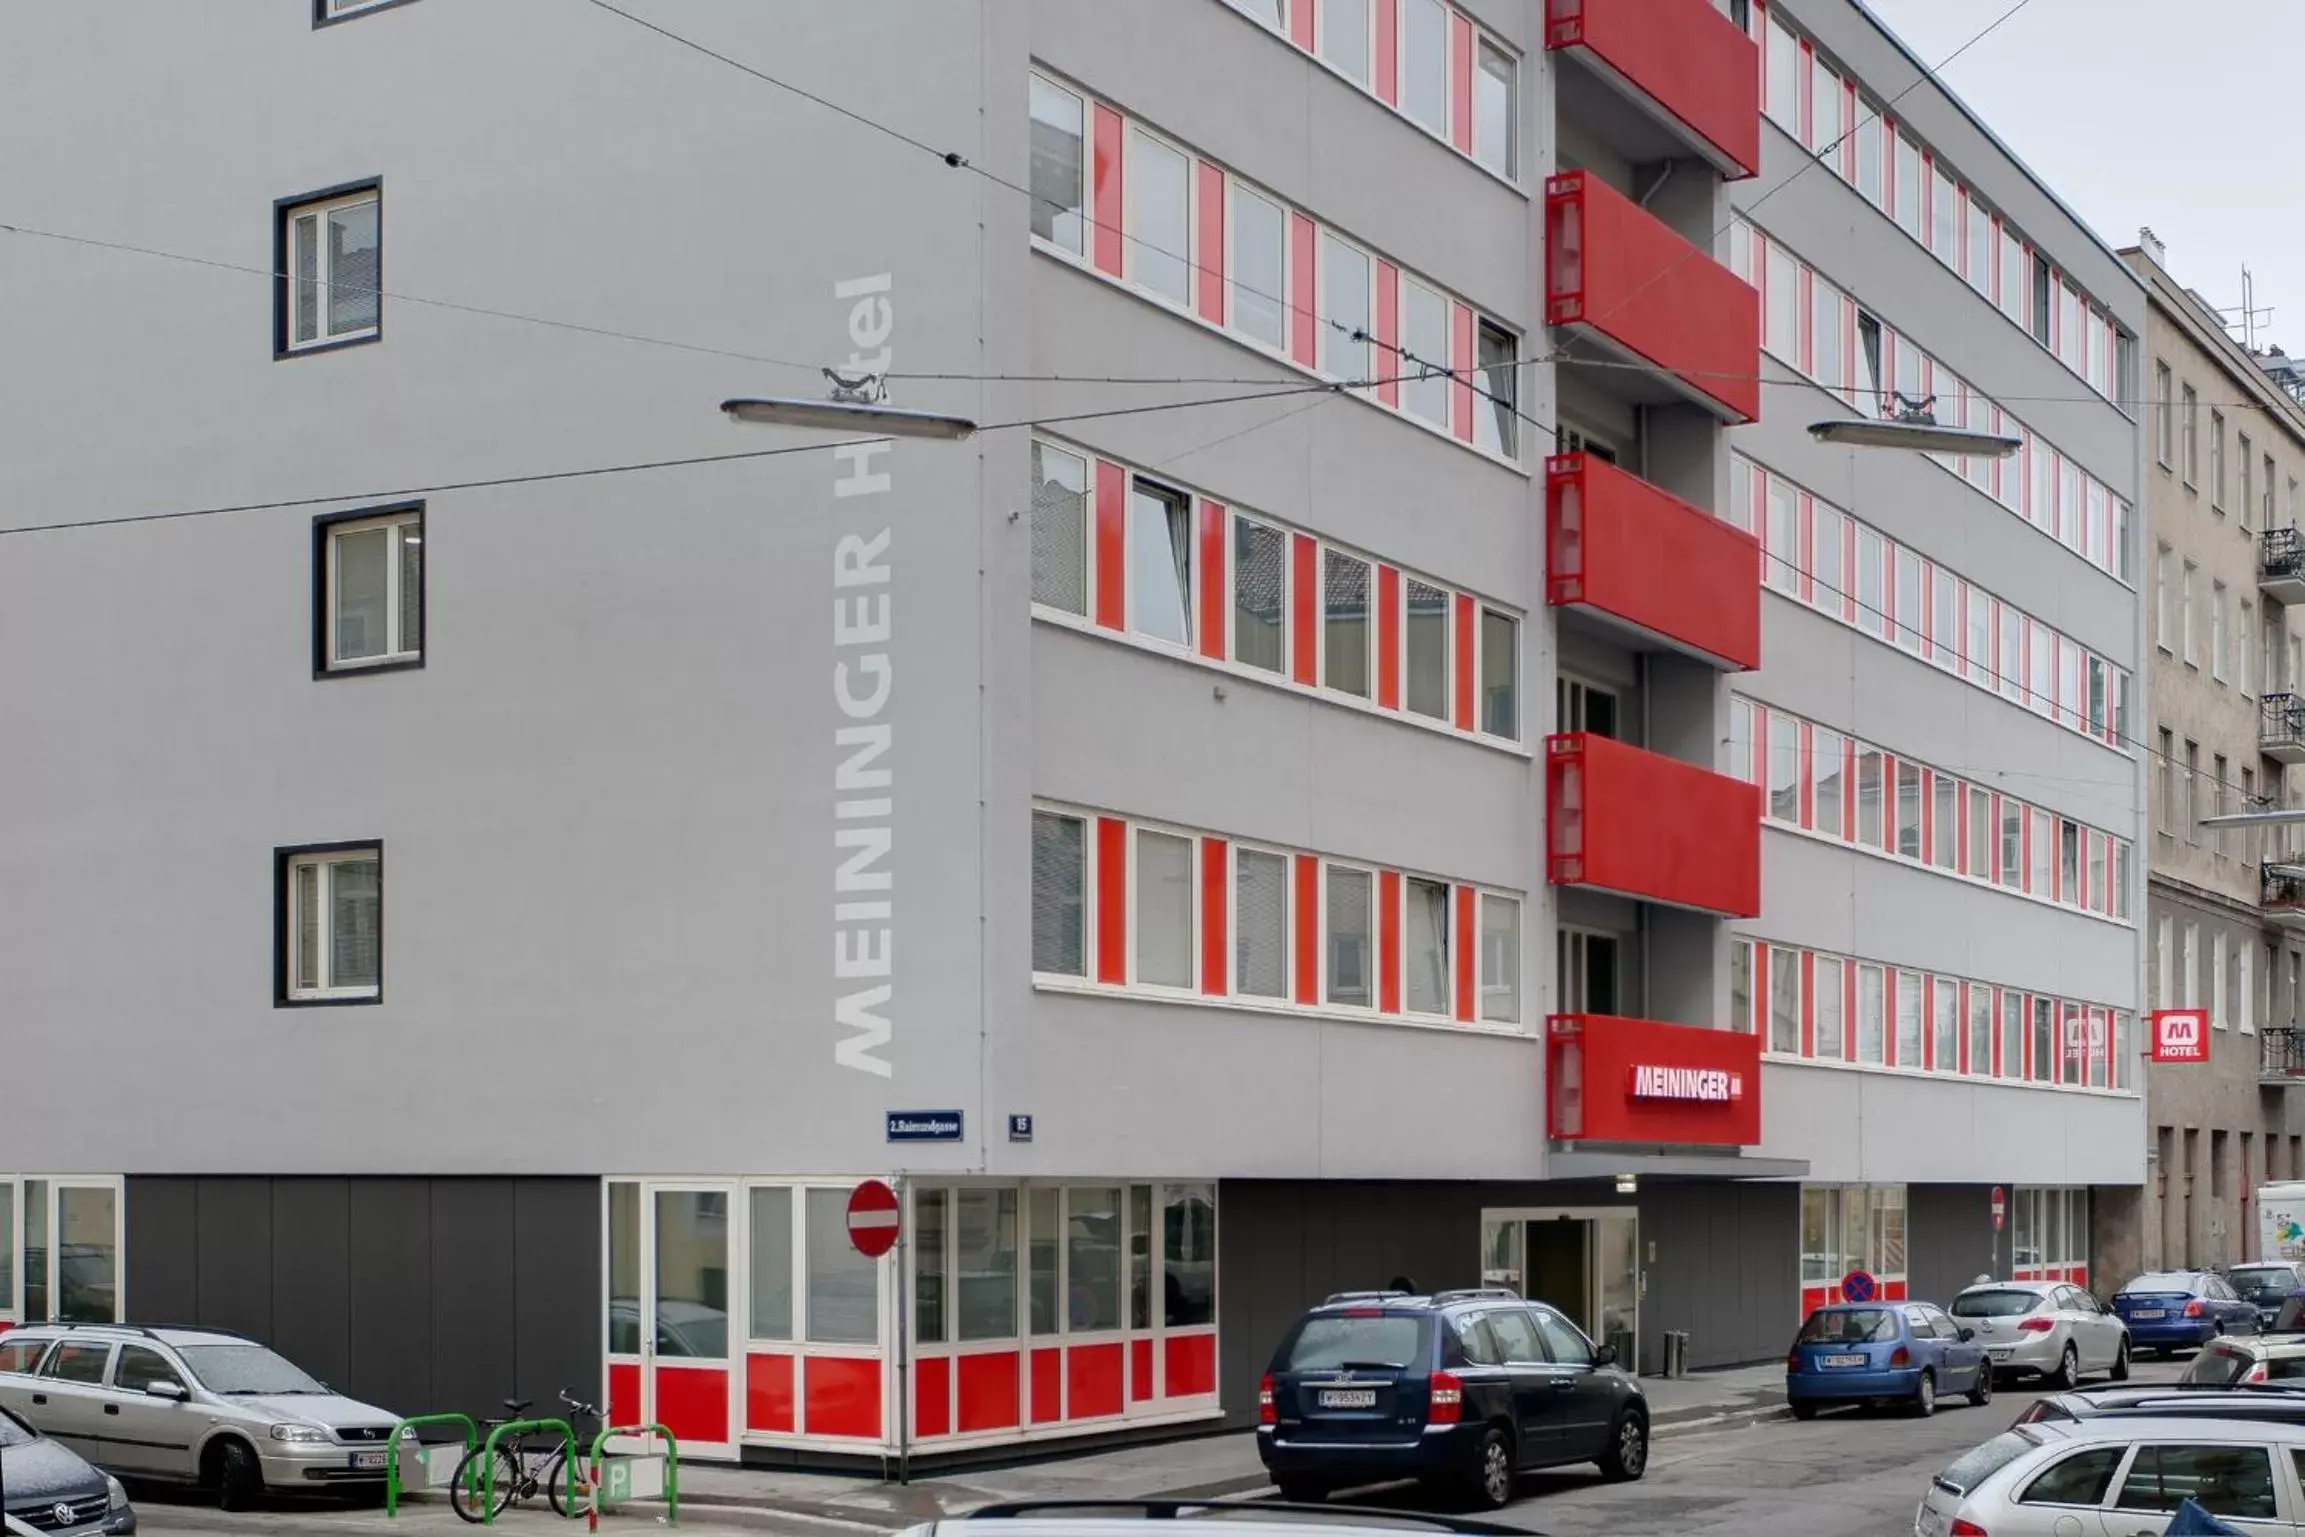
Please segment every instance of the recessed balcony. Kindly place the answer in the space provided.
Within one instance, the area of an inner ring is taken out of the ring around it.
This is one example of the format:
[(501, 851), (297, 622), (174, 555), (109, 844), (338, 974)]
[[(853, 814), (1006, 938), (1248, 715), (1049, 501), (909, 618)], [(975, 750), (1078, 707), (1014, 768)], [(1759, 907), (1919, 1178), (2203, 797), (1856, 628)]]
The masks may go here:
[(1560, 114), (1634, 164), (1696, 156), (1730, 180), (1752, 177), (1760, 166), (1759, 51), (1751, 39), (1708, 0), (1547, 0), (1545, 46), (1572, 67), (1554, 71)]

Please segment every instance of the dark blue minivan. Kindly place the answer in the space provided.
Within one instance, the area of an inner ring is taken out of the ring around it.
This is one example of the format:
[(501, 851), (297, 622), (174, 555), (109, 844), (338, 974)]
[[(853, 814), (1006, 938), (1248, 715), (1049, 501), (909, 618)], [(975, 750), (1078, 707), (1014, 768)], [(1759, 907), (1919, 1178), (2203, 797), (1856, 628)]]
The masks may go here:
[(1649, 1409), (1638, 1382), (1556, 1310), (1503, 1290), (1465, 1290), (1420, 1296), (1397, 1292), (1340, 1293), (1302, 1316), (1284, 1336), (1260, 1385), (1259, 1453), (1286, 1500), (1316, 1503), (1341, 1488), (1407, 1478), (1447, 1487), (1494, 1509), (1509, 1503), (1519, 1470), (1593, 1460), (1610, 1480), (1638, 1479), (1646, 1469)]

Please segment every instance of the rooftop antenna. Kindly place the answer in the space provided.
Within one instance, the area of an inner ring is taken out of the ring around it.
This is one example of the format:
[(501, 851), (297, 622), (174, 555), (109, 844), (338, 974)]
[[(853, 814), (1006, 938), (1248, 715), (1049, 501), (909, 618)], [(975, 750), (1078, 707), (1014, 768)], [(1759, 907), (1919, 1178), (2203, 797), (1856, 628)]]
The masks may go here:
[(2260, 308), (2255, 305), (2253, 275), (2245, 262), (2241, 268), (2241, 304), (2236, 308), (2217, 307), (2216, 311), (2229, 334), (2237, 328), (2246, 348), (2253, 354), (2258, 350), (2256, 339), (2262, 328), (2268, 325), (2275, 309), (2270, 306)]

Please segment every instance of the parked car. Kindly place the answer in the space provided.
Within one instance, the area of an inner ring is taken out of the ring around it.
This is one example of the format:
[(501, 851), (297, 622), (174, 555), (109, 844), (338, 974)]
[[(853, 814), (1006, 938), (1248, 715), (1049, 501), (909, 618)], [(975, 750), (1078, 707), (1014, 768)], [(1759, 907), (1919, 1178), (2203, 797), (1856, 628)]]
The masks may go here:
[(2275, 1327), (2286, 1301), (2305, 1289), (2305, 1276), (2297, 1263), (2286, 1261), (2269, 1261), (2234, 1266), (2225, 1277), (2237, 1294), (2257, 1308), (2260, 1329), (2270, 1330)]
[(904, 1529), (894, 1537), (1147, 1537), (1148, 1533), (1172, 1531), (1179, 1516), (1216, 1524), (1200, 1529), (1218, 1532), (1229, 1526), (1239, 1533), (1261, 1529), (1276, 1537), (1398, 1537), (1402, 1528), (1427, 1528), (1458, 1537), (1531, 1537), (1524, 1529), (1486, 1521), (1399, 1508), (1334, 1510), (1333, 1518), (1312, 1520), (1304, 1510), (1256, 1499), (1048, 1499), (992, 1504)]
[(2104, 1371), (2119, 1383), (2129, 1377), (2129, 1327), (2081, 1288), (2058, 1281), (1983, 1281), (1957, 1296), (1948, 1310), (1955, 1319), (1973, 1329), (1999, 1377), (2041, 1376), (2060, 1388), (2076, 1388), (2086, 1373)]
[(2275, 1336), (2217, 1339), (2198, 1352), (2180, 1381), (2185, 1386), (2221, 1387), (2284, 1382), (2305, 1390), (2305, 1339)]
[(1491, 1509), (1508, 1503), (1519, 1470), (1593, 1460), (1610, 1480), (1639, 1479), (1647, 1468), (1650, 1415), (1639, 1382), (1618, 1367), (1612, 1347), (1597, 1346), (1553, 1308), (1498, 1290), (1441, 1291), (1425, 1297), (1396, 1292), (1338, 1294), (1300, 1317), (1284, 1335), (1260, 1384), (1258, 1453), (1286, 1500), (1310, 1502), (1343, 1487), (1406, 1478), (1455, 1487)]
[(2019, 1425), (2047, 1420), (2081, 1420), (2107, 1415), (2176, 1415), (2194, 1417), (2264, 1419), (2305, 1424), (2305, 1385), (2274, 1384), (2226, 1387), (2180, 1383), (2091, 1389), (2078, 1392), (2045, 1394), (2026, 1407), (2014, 1423)]
[(69, 1448), (42, 1434), (12, 1414), (0, 1409), (0, 1494), (11, 1535), (21, 1530), (52, 1537), (127, 1537), (137, 1531), (137, 1515), (124, 1488)]
[(1786, 1391), (1795, 1418), (1810, 1419), (1824, 1406), (1837, 1403), (1899, 1403), (1919, 1415), (1933, 1414), (1940, 1395), (1964, 1392), (1976, 1406), (1989, 1403), (1995, 1383), (1987, 1352), (1972, 1329), (1954, 1320), (1932, 1303), (1833, 1304), (1816, 1309), (1806, 1318), (1787, 1358)]
[(2294, 1532), (2305, 1525), (2305, 1504), (2294, 1481), (2293, 1462), (2305, 1453), (2305, 1426), (2270, 1421), (2206, 1419), (2168, 1415), (2112, 1415), (2074, 1421), (2056, 1420), (2021, 1424), (1962, 1455), (1933, 1478), (1914, 1516), (1916, 1537), (1948, 1537), (1983, 1532), (1995, 1537), (2127, 1537), (2160, 1532), (2183, 1499), (2191, 1499), (2214, 1517), (2252, 1523), (2250, 1532)]
[(2241, 1299), (2222, 1278), (2208, 1271), (2147, 1272), (2126, 1283), (2113, 1299), (2114, 1311), (2128, 1328), (2135, 1351), (2168, 1354), (2176, 1349), (2198, 1347), (2221, 1335), (2258, 1333), (2259, 1315), (2255, 1305)]
[[(191, 1484), (215, 1490), (226, 1510), (246, 1509), (268, 1488), (382, 1490), (396, 1415), (339, 1395), (263, 1345), (229, 1331), (39, 1323), (0, 1336), (0, 1406), (101, 1468), (124, 1477)], [(420, 1450), (412, 1433), (402, 1434), (403, 1477), (414, 1478)]]

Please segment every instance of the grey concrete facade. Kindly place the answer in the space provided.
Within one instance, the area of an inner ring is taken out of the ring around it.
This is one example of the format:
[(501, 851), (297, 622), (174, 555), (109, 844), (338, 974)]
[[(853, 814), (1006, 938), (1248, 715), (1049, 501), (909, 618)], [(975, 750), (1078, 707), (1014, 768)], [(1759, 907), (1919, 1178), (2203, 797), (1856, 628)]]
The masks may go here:
[(2293, 827), (2199, 829), (2203, 816), (2296, 805), (2296, 773), (2278, 756), (2286, 703), (2298, 687), (2299, 613), (2264, 576), (2263, 536), (2297, 526), (2297, 478), (2305, 472), (2305, 411), (2281, 391), (2199, 297), (2171, 274), (2166, 248), (2154, 239), (2122, 253), (2150, 289), (2148, 457), (2153, 758), (2149, 986), (2154, 1009), (2198, 1008), (2210, 1014), (2207, 1062), (2149, 1062), (2146, 1073), (2149, 1165), (2139, 1259), (2143, 1266), (2228, 1264), (2257, 1256), (2253, 1193), (2266, 1180), (2305, 1178), (2305, 1090), (2288, 1068), (2287, 1039), (2299, 1020), (2305, 944), (2268, 898), (2266, 870), (2294, 857), (2298, 837)]

